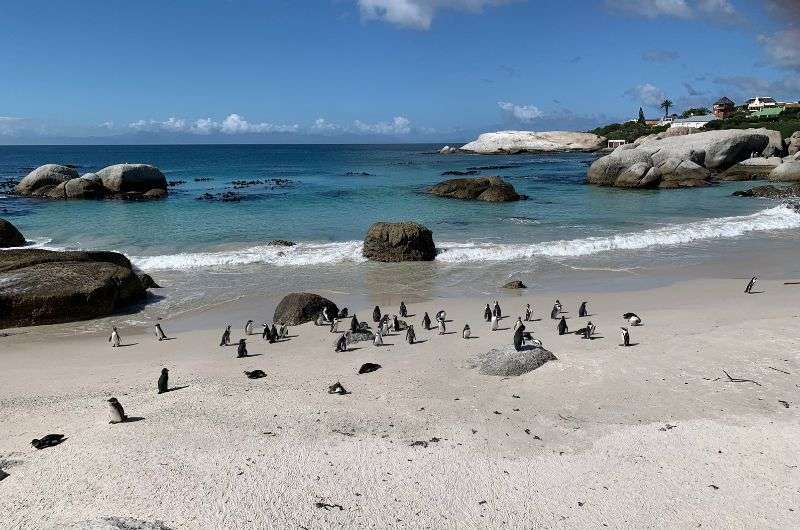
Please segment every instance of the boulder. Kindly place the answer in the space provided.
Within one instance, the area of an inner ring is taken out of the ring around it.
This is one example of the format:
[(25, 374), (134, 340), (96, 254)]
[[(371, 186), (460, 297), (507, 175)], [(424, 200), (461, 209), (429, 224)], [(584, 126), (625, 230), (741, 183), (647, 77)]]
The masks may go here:
[(156, 200), (161, 199), (167, 197), (168, 193), (166, 189), (160, 188), (154, 188), (142, 194), (142, 200)]
[(774, 168), (769, 175), (769, 181), (795, 182), (800, 182), (800, 161), (792, 161), (790, 162), (786, 162)]
[(536, 369), (550, 361), (557, 360), (556, 356), (548, 350), (534, 346), (527, 345), (520, 351), (516, 351), (512, 344), (491, 349), (487, 352), (478, 354), (469, 359), (467, 364), (471, 368), (477, 368), (481, 374), (506, 377), (523, 375)]
[(279, 239), (275, 239), (267, 243), (268, 246), (276, 246), (287, 247), (294, 246), (297, 244), (296, 243), (292, 241)]
[(79, 176), (77, 172), (74, 168), (56, 164), (47, 164), (36, 168), (32, 171), (18, 183), (14, 190), (21, 195), (29, 195), (44, 196), (49, 191), (58, 185)]
[(738, 163), (728, 169), (719, 176), (719, 180), (728, 181), (760, 180), (766, 179), (774, 168), (783, 163), (782, 159), (778, 157), (754, 157)]
[(466, 144), (460, 148), (461, 151), (482, 154), (511, 154), (535, 152), (559, 152), (578, 151), (591, 152), (599, 150), (606, 146), (606, 138), (590, 133), (555, 131), (538, 132), (528, 131), (497, 131), (499, 132), (482, 133), (476, 140)]
[(514, 280), (507, 283), (503, 286), (503, 288), (508, 289), (527, 289), (527, 287), (522, 281), (518, 280)]
[(336, 304), (325, 298), (312, 293), (290, 293), (283, 298), (274, 311), (273, 321), (291, 326), (295, 326), (308, 322), (315, 321), (318, 315), (322, 312), (323, 308), (327, 307), (329, 316), (333, 316), (338, 314), (338, 308)]
[(119, 193), (134, 192), (147, 193), (154, 189), (167, 190), (167, 182), (165, 177), (159, 169), (153, 166), (144, 164), (118, 164), (103, 168), (96, 173), (101, 178), (103, 186), (109, 193)]
[(442, 154), (453, 154), (457, 152), (459, 148), (453, 147), (452, 147), (448, 145), (440, 149), (439, 153)]
[(0, 252), (0, 282), (4, 286), (0, 293), (0, 327), (23, 326), (66, 322), (103, 317), (118, 311), (131, 304), (143, 301), (146, 296), (146, 289), (124, 255), (112, 252), (85, 252), (81, 251), (59, 252), (36, 249), (19, 249)]
[(796, 131), (788, 138), (786, 142), (787, 146), (787, 155), (794, 155), (800, 152), (800, 131)]
[(99, 199), (103, 197), (105, 193), (100, 177), (94, 173), (88, 173), (78, 178), (72, 179), (65, 183), (65, 195), (67, 199)]
[(773, 199), (787, 199), (800, 197), (800, 185), (796, 185), (787, 187), (777, 187), (773, 185), (767, 185), (763, 186), (759, 186), (749, 189), (736, 191), (731, 196), (744, 197), (764, 198)]
[(508, 202), (523, 199), (516, 191), (513, 186), (500, 177), (493, 176), (491, 177), (465, 178), (450, 179), (440, 182), (429, 188), (428, 192), (437, 196), (465, 200), (477, 200), (489, 202)]
[(431, 230), (415, 222), (407, 222), (393, 223), (379, 222), (371, 225), (366, 234), (363, 246), (363, 255), (372, 261), (389, 262), (416, 261), (430, 261), (435, 259), (436, 251)]
[(25, 245), (26, 240), (19, 230), (11, 223), (4, 219), (0, 218), (0, 248), (18, 247)]
[(140, 280), (142, 284), (146, 289), (157, 288), (161, 288), (161, 286), (157, 284), (149, 274), (143, 273), (138, 274)]

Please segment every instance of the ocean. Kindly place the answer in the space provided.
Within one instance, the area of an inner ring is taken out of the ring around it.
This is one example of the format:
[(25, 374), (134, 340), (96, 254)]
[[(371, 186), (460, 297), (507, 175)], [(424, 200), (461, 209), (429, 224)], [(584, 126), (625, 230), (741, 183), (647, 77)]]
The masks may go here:
[[(730, 196), (750, 183), (729, 183), (702, 189), (633, 191), (584, 185), (586, 171), (596, 155), (585, 153), (499, 156), (438, 154), (438, 145), (195, 145), (173, 146), (0, 146), (0, 180), (19, 179), (35, 167), (47, 163), (73, 164), (83, 174), (119, 162), (148, 163), (159, 167), (170, 181), (186, 181), (171, 188), (169, 199), (156, 202), (86, 201), (43, 201), (0, 194), (0, 214), (16, 225), (36, 247), (59, 249), (102, 249), (120, 251), (165, 286), (142, 313), (131, 316), (132, 321), (171, 316), (243, 298), (275, 298), (294, 290), (311, 290), (349, 299), (380, 299), (394, 296), (409, 299), (489, 295), (510, 279), (522, 279), (531, 289), (628, 289), (691, 276), (760, 275), (800, 276), (797, 256), (800, 215), (775, 202)], [(432, 229), (439, 253), (434, 263), (388, 264), (368, 263), (361, 255), (361, 241), (371, 222), (414, 220)], [(513, 203), (493, 204), (443, 199), (424, 194), (424, 187), (446, 178), (447, 170), (502, 176), (531, 199)], [(201, 201), (199, 195), (238, 192), (240, 202)], [(289, 248), (267, 246), (271, 239), (289, 239), (299, 244)], [(254, 181), (235, 190), (233, 181)]]

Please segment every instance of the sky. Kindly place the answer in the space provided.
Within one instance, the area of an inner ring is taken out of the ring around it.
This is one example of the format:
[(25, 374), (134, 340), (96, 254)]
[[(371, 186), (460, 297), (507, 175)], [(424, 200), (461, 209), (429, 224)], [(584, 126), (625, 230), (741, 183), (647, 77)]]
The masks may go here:
[(800, 101), (800, 0), (136, 0), (22, 1), (0, 0), (0, 144), (37, 143), (220, 143), (456, 142), (469, 140), (481, 132), (504, 129), (543, 130), (582, 130), (637, 117), (640, 105), (648, 117), (660, 114), (658, 106), (666, 97), (676, 103), (675, 110), (710, 105), (724, 94), (738, 102), (762, 94), (789, 101)]

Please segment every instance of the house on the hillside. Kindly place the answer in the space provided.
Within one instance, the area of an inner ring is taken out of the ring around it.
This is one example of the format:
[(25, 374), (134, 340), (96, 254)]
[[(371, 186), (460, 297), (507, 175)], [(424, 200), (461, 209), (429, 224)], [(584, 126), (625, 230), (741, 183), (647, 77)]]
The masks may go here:
[(735, 104), (732, 100), (727, 97), (723, 97), (713, 104), (713, 114), (719, 119), (724, 119), (732, 115), (735, 111)]
[(766, 107), (759, 110), (751, 113), (750, 117), (760, 118), (771, 117), (776, 117), (784, 111), (784, 107), (778, 106), (774, 107)]
[(676, 119), (672, 121), (670, 127), (673, 128), (684, 128), (699, 129), (705, 127), (708, 123), (717, 119), (717, 118), (713, 113), (708, 115), (700, 116), (693, 116), (688, 118)]
[(770, 108), (777, 107), (778, 105), (775, 99), (770, 97), (759, 96), (751, 99), (747, 100), (746, 104), (749, 111), (754, 112), (759, 111), (765, 108)]
[(661, 118), (657, 124), (659, 126), (671, 125), (674, 121), (678, 119), (678, 115), (676, 114), (671, 114), (673, 115), (666, 116), (662, 118)]

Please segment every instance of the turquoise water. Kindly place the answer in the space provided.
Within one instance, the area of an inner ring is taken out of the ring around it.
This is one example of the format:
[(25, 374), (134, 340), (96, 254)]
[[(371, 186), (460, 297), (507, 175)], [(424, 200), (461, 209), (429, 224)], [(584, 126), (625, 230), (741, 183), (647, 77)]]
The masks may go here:
[[(555, 282), (576, 271), (590, 270), (614, 273), (672, 268), (740, 256), (752, 249), (792, 248), (800, 216), (774, 203), (730, 197), (742, 184), (729, 184), (703, 189), (659, 191), (628, 191), (584, 185), (585, 173), (595, 155), (573, 154), (494, 156), (438, 154), (439, 145), (290, 145), (192, 146), (94, 146), (0, 147), (0, 180), (21, 178), (34, 167), (47, 163), (74, 164), (81, 174), (123, 161), (158, 165), (170, 181), (187, 181), (172, 188), (170, 198), (159, 202), (80, 201), (56, 202), (1, 196), (2, 215), (17, 225), (30, 240), (47, 248), (111, 249), (126, 253), (136, 264), (170, 287), (158, 310), (169, 312), (252, 294), (276, 295), (289, 288), (337, 288), (343, 292), (376, 291), (442, 294), (488, 292), (504, 279), (518, 276), (534, 286)], [(440, 251), (435, 263), (397, 266), (363, 263), (359, 244), (369, 224), (378, 221), (415, 220), (431, 228)], [(440, 199), (420, 192), (424, 187), (447, 177), (442, 172), (474, 169), (480, 175), (501, 175), (531, 200), (502, 205)], [(241, 202), (208, 202), (195, 199), (202, 194), (232, 191), (232, 180), (258, 180), (267, 182), (238, 190)], [(290, 249), (267, 247), (266, 241), (281, 238), (301, 243)], [(286, 179), (277, 185), (269, 179)]]

